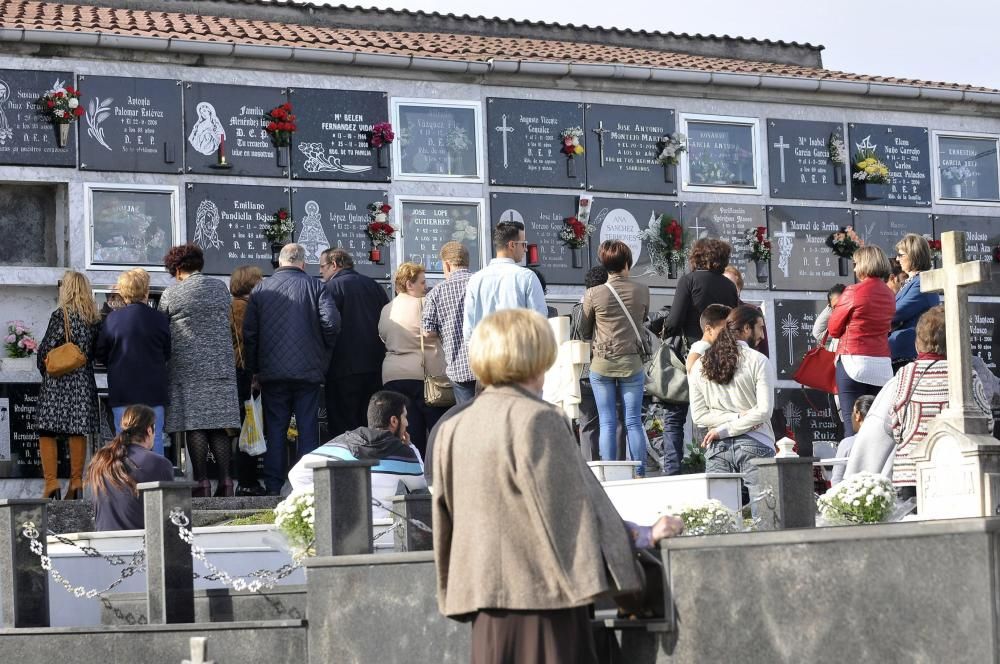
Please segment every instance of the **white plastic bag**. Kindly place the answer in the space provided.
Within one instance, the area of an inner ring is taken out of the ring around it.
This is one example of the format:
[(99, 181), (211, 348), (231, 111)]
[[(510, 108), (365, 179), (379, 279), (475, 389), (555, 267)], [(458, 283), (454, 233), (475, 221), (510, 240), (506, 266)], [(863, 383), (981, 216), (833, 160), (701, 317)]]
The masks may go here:
[(239, 440), (239, 450), (251, 456), (258, 456), (264, 453), (267, 447), (263, 431), (263, 421), (260, 395), (247, 401), (244, 405), (246, 415), (242, 427)]

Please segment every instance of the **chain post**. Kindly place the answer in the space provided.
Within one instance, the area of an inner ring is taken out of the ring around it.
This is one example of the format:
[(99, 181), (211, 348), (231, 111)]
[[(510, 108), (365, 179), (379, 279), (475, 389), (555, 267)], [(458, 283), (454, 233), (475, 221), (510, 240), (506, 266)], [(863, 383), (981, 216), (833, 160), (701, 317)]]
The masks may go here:
[(147, 561), (147, 616), (150, 624), (194, 623), (193, 564), (190, 547), (177, 536), (177, 528), (171, 520), (172, 512), (179, 511), (190, 524), (191, 516), (191, 489), (197, 485), (193, 482), (152, 482), (139, 484), (138, 489), (143, 498), (146, 535)]
[[(48, 583), (47, 572), (39, 565), (38, 556), (47, 557), (46, 543), (44, 534), (47, 530), (47, 500), (3, 499), (0, 503), (0, 574), (7, 582), (0, 584), (0, 618), (4, 627), (48, 627), (50, 623)], [(30, 534), (36, 535), (38, 553), (33, 549)], [(31, 525), (30, 529), (23, 527), (27, 523)]]

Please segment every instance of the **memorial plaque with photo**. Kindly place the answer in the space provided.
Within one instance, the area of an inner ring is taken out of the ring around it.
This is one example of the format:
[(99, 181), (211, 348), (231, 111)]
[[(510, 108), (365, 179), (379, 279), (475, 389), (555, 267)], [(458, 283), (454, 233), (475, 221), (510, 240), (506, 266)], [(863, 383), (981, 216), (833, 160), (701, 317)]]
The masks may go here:
[(816, 291), (825, 292), (836, 283), (853, 284), (853, 262), (847, 259), (845, 266), (825, 243), (829, 235), (851, 225), (853, 220), (850, 208), (768, 206), (768, 224), (773, 242), (771, 265), (772, 286), (776, 290)]
[(561, 195), (501, 194), (493, 193), (491, 199), (491, 232), (501, 221), (519, 221), (525, 225), (525, 238), (527, 243), (538, 245), (540, 265), (536, 267), (544, 276), (548, 284), (582, 285), (584, 273), (590, 266), (590, 247), (579, 249), (579, 266), (574, 268), (572, 251), (558, 236), (564, 224), (564, 220), (577, 214), (578, 198), (574, 196)]
[(86, 113), (80, 118), (80, 168), (85, 170), (166, 173), (183, 173), (183, 136), (181, 83), (175, 80), (100, 76), (80, 76), (80, 85), (87, 92), (83, 105)]
[(293, 135), (291, 149), (292, 177), (297, 179), (384, 182), (391, 180), (390, 156), (391, 146), (383, 146), (380, 162), (378, 151), (370, 145), (372, 125), (388, 121), (387, 93), (379, 92), (296, 88), (289, 91), (289, 98), (297, 118), (297, 130)]
[(482, 176), (479, 170), (479, 155), (476, 108), (468, 106), (451, 106), (412, 102), (401, 102), (395, 107), (398, 118), (395, 124), (397, 130), (394, 144), (394, 157), (398, 155), (397, 176), (403, 176), (477, 179)]
[(158, 191), (123, 189), (100, 189), (96, 188), (90, 190), (91, 206), (91, 254), (89, 258), (92, 265), (111, 265), (162, 268), (164, 255), (174, 243), (174, 226), (175, 194), (171, 191)]
[(687, 124), (688, 150), (685, 154), (688, 164), (689, 185), (712, 187), (757, 188), (756, 178), (754, 129), (752, 125), (728, 122), (713, 122), (701, 120), (689, 120)]
[[(42, 476), (38, 445), (38, 433), (35, 427), (35, 418), (40, 387), (39, 383), (0, 383), (0, 478), (38, 478)], [(59, 445), (59, 458), (58, 471), (59, 477), (67, 477), (69, 472), (68, 453), (68, 445)]]
[(993, 258), (994, 249), (1000, 245), (1000, 218), (980, 216), (934, 215), (934, 238), (939, 239), (944, 231), (964, 231), (966, 235), (966, 251), (969, 260), (980, 260), (989, 264), (991, 271), (991, 281), (971, 287), (968, 292), (974, 295), (1000, 296), (1000, 266)]
[(777, 371), (777, 379), (782, 380), (794, 380), (794, 376), (806, 352), (819, 344), (811, 334), (817, 317), (826, 305), (826, 300), (808, 300), (778, 299), (773, 304), (776, 330), (770, 335), (775, 339)]
[(744, 276), (744, 287), (748, 289), (768, 289), (768, 279), (760, 281), (756, 277), (756, 264), (749, 260), (749, 246), (745, 234), (747, 230), (767, 225), (765, 207), (758, 205), (700, 203), (683, 203), (682, 207), (683, 223), (688, 248), (697, 240), (703, 238), (716, 238), (724, 240), (730, 244), (732, 248), (730, 263), (740, 269)]
[(585, 132), (587, 185), (588, 190), (669, 195), (677, 195), (676, 166), (663, 166), (658, 160), (660, 152), (659, 143), (664, 136), (675, 132), (674, 110), (667, 109), (595, 104), (587, 104)]
[(938, 135), (938, 146), (940, 198), (944, 199), (970, 201), (989, 201), (994, 202), (1000, 200), (1000, 174), (998, 168), (997, 139), (971, 137)]
[[(832, 444), (834, 450), (843, 437), (843, 425), (834, 400), (834, 396), (817, 390), (805, 389), (777, 388), (775, 392), (775, 419), (783, 420), (785, 424), (792, 432), (798, 447), (797, 452), (800, 457), (813, 456), (813, 442), (822, 442)], [(776, 438), (780, 439), (785, 433), (776, 431)]]
[(480, 247), (483, 230), (481, 205), (476, 202), (457, 202), (422, 200), (403, 200), (394, 211), (400, 232), (397, 247), (401, 247), (401, 260), (423, 265), (428, 273), (443, 273), (443, 265), (439, 256), (440, 248), (449, 241), (460, 241), (468, 248), (470, 255), (470, 270), (477, 271), (483, 264)]
[(873, 209), (853, 210), (854, 220), (854, 228), (866, 245), (874, 245), (883, 249), (890, 258), (895, 258), (896, 252), (895, 246), (907, 233), (913, 233), (931, 238), (933, 233), (932, 224), (932, 215), (928, 213), (916, 212), (901, 212)]
[(268, 112), (287, 101), (284, 91), (279, 88), (199, 83), (185, 83), (184, 97), (186, 145), (186, 171), (190, 173), (243, 176), (288, 177), (288, 167), (280, 165), (278, 152), (265, 128), (268, 123), (266, 116)]
[[(306, 271), (312, 275), (319, 276), (320, 255), (326, 248), (339, 248), (348, 251), (353, 258), (356, 271), (372, 278), (387, 279), (391, 273), (391, 244), (382, 248), (383, 266), (370, 261), (369, 252), (371, 244), (366, 231), (370, 218), (367, 207), (371, 202), (388, 202), (388, 193), (380, 190), (297, 188), (292, 189), (292, 213), (296, 223), (295, 239), (306, 248)], [(397, 228), (395, 210), (389, 216), (389, 223)]]
[(586, 154), (570, 159), (561, 151), (563, 147), (562, 132), (571, 127), (584, 128), (584, 104), (573, 102), (540, 101), (504, 98), (487, 98), (487, 136), (490, 184), (501, 185), (570, 188), (586, 187), (587, 167)]
[(831, 161), (829, 145), (832, 138), (844, 142), (843, 123), (793, 120), (769, 119), (767, 123), (767, 145), (771, 195), (775, 198), (845, 201), (850, 164), (849, 155), (845, 156), (847, 163), (837, 164)]
[[(0, 70), (0, 164), (76, 167), (76, 140), (77, 122), (70, 123), (68, 142), (60, 149), (58, 141), (58, 127), (50, 122), (40, 110), (39, 101), (45, 93), (63, 88), (74, 83), (73, 72), (8, 70)], [(80, 103), (86, 103), (87, 96), (83, 96)]]
[(877, 198), (862, 194), (862, 188), (857, 180), (852, 180), (852, 202), (899, 206), (924, 207), (931, 205), (931, 171), (928, 132), (926, 128), (852, 123), (849, 127), (849, 141), (847, 146), (852, 158), (861, 150), (873, 150), (876, 157), (888, 167), (890, 174), (884, 197)]
[(256, 265), (266, 274), (272, 274), (271, 255), (271, 242), (265, 238), (263, 231), (280, 207), (289, 208), (289, 188), (243, 185), (188, 184), (186, 189), (187, 239), (203, 248), (205, 261), (204, 274), (229, 275), (234, 268), (243, 265)]
[[(591, 238), (591, 265), (598, 265), (597, 253), (601, 242), (608, 240), (621, 240), (629, 246), (632, 253), (633, 265), (630, 271), (630, 278), (639, 283), (654, 287), (674, 287), (687, 267), (686, 261), (678, 264), (677, 278), (671, 279), (667, 273), (658, 275), (651, 262), (647, 242), (643, 240), (643, 233), (649, 228), (649, 224), (664, 214), (682, 224), (680, 202), (646, 199), (622, 199), (602, 197), (595, 197), (591, 204), (591, 214), (590, 223), (597, 228)], [(686, 246), (690, 246), (689, 235), (686, 230), (684, 235)]]

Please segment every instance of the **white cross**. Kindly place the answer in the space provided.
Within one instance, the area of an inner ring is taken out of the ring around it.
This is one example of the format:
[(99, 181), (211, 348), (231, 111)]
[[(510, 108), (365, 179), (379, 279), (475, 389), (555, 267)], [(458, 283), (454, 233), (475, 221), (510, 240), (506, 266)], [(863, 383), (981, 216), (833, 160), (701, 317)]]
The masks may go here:
[(783, 136), (779, 136), (778, 142), (773, 144), (773, 147), (779, 149), (780, 163), (780, 179), (781, 183), (786, 183), (785, 166), (785, 159), (784, 155), (785, 149), (791, 148), (789, 144), (784, 142)]
[(923, 272), (920, 276), (922, 292), (943, 291), (944, 297), (948, 368), (949, 406), (938, 415), (965, 434), (984, 434), (989, 432), (989, 419), (975, 407), (972, 390), (971, 345), (970, 330), (968, 324), (968, 295), (966, 290), (969, 286), (987, 281), (991, 278), (989, 265), (981, 261), (966, 261), (966, 234), (959, 231), (948, 231), (941, 234), (942, 268)]
[(787, 221), (782, 221), (782, 230), (773, 234), (778, 240), (779, 251), (778, 262), (778, 267), (786, 278), (789, 276), (789, 261), (794, 244), (795, 232), (787, 230)]
[(699, 224), (699, 219), (696, 215), (694, 222), (691, 227), (695, 232), (694, 239), (697, 240), (702, 238), (701, 231), (703, 230), (707, 230), (707, 227), (701, 226)]
[(507, 114), (502, 114), (502, 122), (500, 126), (495, 127), (495, 131), (501, 132), (502, 140), (503, 165), (506, 170), (508, 167), (508, 148), (507, 135), (514, 131), (514, 127), (507, 125)]
[(603, 119), (599, 124), (598, 128), (592, 129), (593, 133), (597, 134), (599, 145), (599, 158), (600, 166), (604, 167), (605, 163), (604, 146), (604, 135), (608, 130), (603, 127)]

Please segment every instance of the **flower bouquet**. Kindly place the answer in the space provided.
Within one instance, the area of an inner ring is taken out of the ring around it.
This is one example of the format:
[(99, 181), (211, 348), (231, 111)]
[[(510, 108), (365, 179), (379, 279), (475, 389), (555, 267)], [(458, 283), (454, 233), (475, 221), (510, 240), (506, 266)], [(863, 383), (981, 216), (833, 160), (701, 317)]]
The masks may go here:
[(395, 239), (395, 228), (388, 223), (388, 215), (392, 208), (388, 204), (381, 201), (377, 201), (369, 204), (367, 209), (371, 220), (366, 231), (372, 245), (370, 252), (370, 261), (380, 265), (384, 264), (384, 260), (381, 254), (381, 247), (387, 245)]
[(759, 282), (766, 282), (768, 275), (768, 269), (772, 248), (772, 240), (765, 235), (767, 230), (765, 226), (759, 226), (755, 228), (750, 228), (746, 230), (744, 236), (748, 246), (748, 257), (756, 263), (756, 276)]
[(840, 277), (848, 276), (848, 261), (854, 254), (864, 243), (851, 226), (847, 227), (841, 227), (839, 231), (833, 233), (828, 236), (825, 243), (839, 259), (838, 264)]
[(683, 261), (685, 254), (683, 239), (683, 231), (678, 221), (664, 214), (651, 220), (648, 227), (642, 234), (642, 239), (646, 241), (650, 252), (651, 264), (658, 275), (667, 274), (668, 278), (673, 279), (677, 278), (677, 267)]
[(263, 232), (264, 236), (274, 244), (285, 243), (290, 239), (294, 229), (294, 223), (287, 209), (282, 207), (272, 215), (272, 219), (265, 228)]
[(668, 507), (663, 513), (680, 517), (684, 523), (683, 536), (715, 535), (742, 532), (740, 515), (727, 508), (722, 502), (716, 499), (710, 499), (705, 501), (680, 508)]
[(928, 244), (931, 251), (932, 264), (935, 268), (940, 267), (941, 254), (942, 250), (942, 245), (940, 240), (928, 239)]
[(392, 126), (389, 122), (380, 122), (373, 125), (369, 141), (371, 147), (376, 150), (378, 168), (385, 168), (386, 166), (383, 147), (392, 143), (395, 139), (395, 135)]
[(659, 153), (656, 160), (664, 167), (664, 172), (665, 182), (669, 183), (673, 182), (673, 174), (669, 167), (679, 165), (680, 155), (687, 150), (687, 137), (682, 133), (677, 132), (665, 135), (658, 140), (657, 147)]
[(885, 196), (884, 188), (889, 182), (889, 169), (882, 161), (878, 159), (874, 148), (862, 148), (856, 153), (853, 164), (854, 170), (853, 176), (856, 186), (858, 199), (876, 200)]
[(587, 246), (588, 239), (595, 229), (593, 225), (585, 224), (574, 216), (565, 219), (562, 227), (559, 233), (559, 237), (572, 251), (572, 267), (577, 268), (582, 267), (582, 249)]
[(560, 135), (563, 146), (560, 151), (567, 156), (567, 177), (571, 178), (576, 177), (574, 157), (584, 154), (585, 150), (581, 143), (584, 133), (580, 127), (575, 126), (563, 129)]
[(314, 496), (313, 488), (294, 491), (275, 507), (275, 524), (287, 541), (292, 552), (293, 561), (300, 561), (305, 557), (315, 555), (314, 540), (315, 517)]
[(961, 164), (947, 167), (942, 170), (942, 184), (947, 185), (947, 197), (952, 198), (963, 198), (964, 182), (972, 177), (972, 170), (967, 166)]
[(878, 523), (890, 520), (895, 508), (896, 497), (891, 481), (881, 475), (868, 472), (862, 472), (838, 484), (816, 500), (820, 518), (828, 525), (838, 525)]
[(836, 134), (831, 134), (827, 143), (827, 147), (830, 161), (834, 166), (834, 182), (837, 186), (841, 186), (845, 184), (845, 173), (844, 169), (847, 162), (849, 154), (843, 139)]
[(84, 114), (85, 110), (80, 103), (80, 91), (68, 85), (63, 87), (58, 80), (53, 89), (45, 93), (39, 100), (41, 111), (58, 130), (58, 141), (60, 149), (66, 147), (68, 140), (70, 124)]
[(287, 102), (269, 111), (265, 116), (268, 122), (265, 128), (277, 150), (278, 166), (283, 167), (287, 165), (286, 154), (284, 148), (290, 145), (293, 132), (297, 130), (296, 117), (292, 112), (292, 105)]
[(452, 164), (453, 160), (457, 161), (461, 164), (464, 154), (472, 145), (466, 129), (457, 126), (450, 129), (447, 139), (447, 160), (448, 174), (452, 174), (453, 170)]
[(7, 356), (11, 358), (28, 358), (36, 352), (38, 347), (38, 342), (34, 339), (30, 330), (23, 321), (19, 320), (8, 321), (8, 333), (4, 339)]

